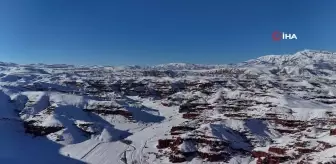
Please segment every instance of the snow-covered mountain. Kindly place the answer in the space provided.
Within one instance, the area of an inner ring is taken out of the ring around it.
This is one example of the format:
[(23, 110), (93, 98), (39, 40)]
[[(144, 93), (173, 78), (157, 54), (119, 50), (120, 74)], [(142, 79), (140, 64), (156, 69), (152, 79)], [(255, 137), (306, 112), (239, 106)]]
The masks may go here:
[(209, 65), (174, 63), (152, 66), (136, 66), (116, 67), (98, 66), (92, 67), (57, 64), (53, 65), (40, 64), (22, 65), (10, 63), (0, 63), (0, 163), (82, 163), (105, 164), (111, 163), (122, 164), (159, 163), (227, 163), (242, 164), (265, 163), (322, 163), (327, 164), (336, 163), (336, 53), (323, 51), (305, 50), (291, 55), (274, 55), (266, 56), (233, 65)]
[(173, 70), (197, 70), (212, 69), (217, 68), (226, 67), (226, 65), (211, 65), (197, 64), (179, 63), (170, 63), (166, 64), (163, 64), (150, 67), (148, 67), (152, 69)]
[(308, 50), (304, 50), (296, 53), (292, 55), (270, 55), (264, 56), (244, 62), (244, 64), (254, 65), (257, 64), (273, 65), (278, 66), (299, 66), (316, 65), (323, 63), (336, 64), (336, 53), (325, 51)]

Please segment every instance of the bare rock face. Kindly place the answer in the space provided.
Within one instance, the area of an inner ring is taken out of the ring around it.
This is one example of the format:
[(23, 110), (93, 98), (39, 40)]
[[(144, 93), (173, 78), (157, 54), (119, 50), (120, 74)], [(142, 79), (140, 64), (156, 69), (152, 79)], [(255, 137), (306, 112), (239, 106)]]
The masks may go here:
[(42, 126), (38, 125), (35, 121), (27, 121), (29, 122), (24, 122), (24, 124), (25, 132), (31, 134), (35, 136), (45, 136), (52, 133), (62, 130), (65, 127), (55, 126)]
[(93, 101), (92, 103), (87, 105), (87, 107), (83, 111), (90, 112), (102, 115), (119, 115), (131, 120), (132, 118), (132, 113), (128, 111), (119, 104), (116, 102), (110, 101), (112, 102), (106, 101), (99, 102)]
[(182, 115), (183, 118), (188, 119), (196, 119), (198, 115), (199, 117), (199, 114), (197, 113), (186, 113)]
[(117, 109), (116, 110), (106, 109), (84, 109), (84, 111), (91, 112), (103, 115), (120, 115), (126, 117), (124, 118), (132, 119), (132, 113), (129, 112), (125, 110), (121, 110)]
[(162, 149), (167, 148), (171, 146), (175, 140), (173, 139), (159, 139), (158, 142), (157, 148), (160, 149)]
[(76, 126), (84, 132), (91, 135), (92, 134), (99, 134), (97, 133), (101, 132), (102, 128), (94, 123), (94, 122), (77, 121), (76, 121), (75, 124)]
[(331, 129), (330, 131), (330, 135), (336, 135), (336, 129)]

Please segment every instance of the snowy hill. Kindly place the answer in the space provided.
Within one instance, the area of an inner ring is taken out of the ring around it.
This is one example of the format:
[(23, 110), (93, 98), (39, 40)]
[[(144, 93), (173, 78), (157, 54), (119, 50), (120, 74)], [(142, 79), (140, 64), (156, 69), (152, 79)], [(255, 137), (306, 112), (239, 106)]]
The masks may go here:
[(36, 64), (22, 65), (0, 62), (0, 126), (1, 132), (0, 163), (88, 163), (98, 164), (193, 163), (228, 163), (243, 164), (266, 163), (318, 163), (327, 164), (336, 163), (336, 53), (311, 50), (304, 50), (291, 55), (274, 55), (266, 56), (233, 65), (210, 65), (175, 63), (144, 67), (140, 66), (111, 67), (103, 66), (88, 67), (58, 64), (54, 65)]
[(208, 65), (196, 64), (180, 63), (170, 63), (166, 64), (163, 64), (150, 67), (151, 69), (155, 69), (172, 70), (198, 70), (211, 69), (225, 67), (227, 66), (223, 65)]
[(330, 63), (335, 64), (336, 62), (336, 53), (325, 51), (308, 50), (304, 50), (296, 53), (292, 55), (269, 55), (260, 57), (256, 59), (254, 59), (250, 60), (244, 63), (252, 65), (255, 64), (263, 64), (281, 66), (302, 66), (318, 64), (323, 63)]

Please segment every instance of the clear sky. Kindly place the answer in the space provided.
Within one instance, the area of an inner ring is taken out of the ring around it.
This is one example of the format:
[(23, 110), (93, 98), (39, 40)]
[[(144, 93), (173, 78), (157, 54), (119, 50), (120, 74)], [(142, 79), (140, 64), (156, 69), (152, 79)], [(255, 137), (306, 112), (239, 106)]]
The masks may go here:
[[(269, 54), (293, 53), (305, 49), (314, 49), (336, 51), (336, 0), (260, 0), (256, 1), (248, 0), (114, 0), (0, 0), (0, 61), (20, 63), (57, 63), (95, 65), (149, 65), (174, 62), (201, 63), (207, 64), (234, 63)], [(271, 35), (274, 30), (297, 34), (298, 40), (285, 40), (278, 42), (272, 41)]]

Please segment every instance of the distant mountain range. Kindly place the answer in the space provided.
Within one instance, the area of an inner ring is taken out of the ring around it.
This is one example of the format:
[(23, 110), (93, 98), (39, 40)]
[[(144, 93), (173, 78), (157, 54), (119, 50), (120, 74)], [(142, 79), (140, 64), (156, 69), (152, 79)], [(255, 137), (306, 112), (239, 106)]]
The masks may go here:
[[(106, 68), (122, 70), (123, 69), (130, 69), (132, 70), (141, 69), (172, 70), (199, 70), (212, 69), (234, 67), (245, 67), (262, 65), (267, 66), (274, 66), (281, 67), (292, 66), (303, 67), (312, 66), (321, 69), (329, 69), (334, 66), (335, 66), (336, 62), (336, 52), (323, 51), (315, 50), (303, 50), (290, 55), (286, 54), (287, 55), (270, 55), (262, 56), (256, 59), (252, 59), (244, 62), (233, 64), (228, 64), (212, 65), (202, 64), (180, 63), (170, 63), (151, 66), (141, 66), (137, 65), (121, 66), (91, 66), (91, 68), (101, 68), (105, 67)], [(40, 63), (38, 64), (30, 64), (25, 66), (45, 67), (52, 68), (80, 67), (86, 68), (90, 66), (78, 66), (63, 64), (46, 64)], [(18, 65), (14, 63), (10, 63), (0, 62), (0, 65), (5, 66), (13, 66)]]

